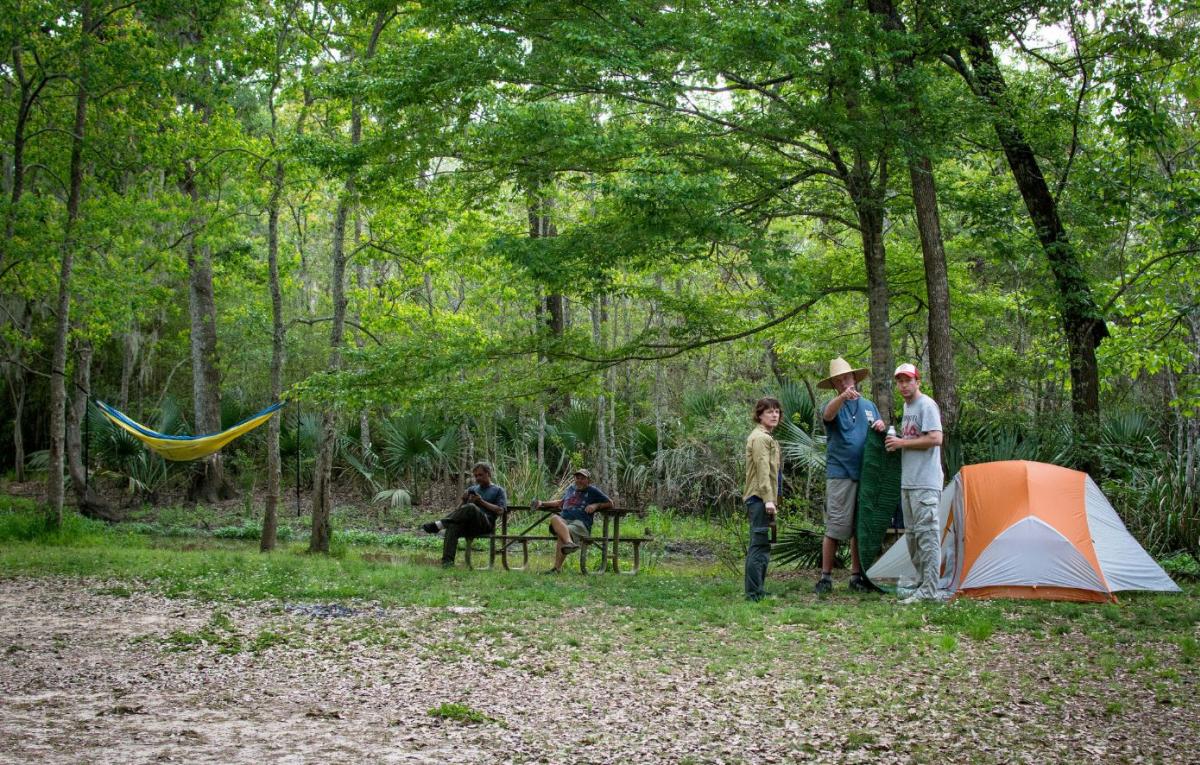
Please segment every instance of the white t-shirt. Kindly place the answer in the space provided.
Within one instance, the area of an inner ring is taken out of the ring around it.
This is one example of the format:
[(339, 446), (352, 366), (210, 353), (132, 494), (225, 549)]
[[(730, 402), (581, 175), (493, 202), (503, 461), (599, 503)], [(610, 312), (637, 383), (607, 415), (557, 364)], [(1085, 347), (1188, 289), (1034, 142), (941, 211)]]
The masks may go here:
[[(903, 449), (902, 454), (902, 476), (901, 489), (932, 489), (941, 490), (943, 486), (943, 476), (940, 458), (940, 445), (926, 449)], [(933, 431), (942, 431), (939, 407), (931, 397), (919, 393), (917, 397), (911, 404), (905, 401), (900, 434), (900, 438), (913, 439)]]

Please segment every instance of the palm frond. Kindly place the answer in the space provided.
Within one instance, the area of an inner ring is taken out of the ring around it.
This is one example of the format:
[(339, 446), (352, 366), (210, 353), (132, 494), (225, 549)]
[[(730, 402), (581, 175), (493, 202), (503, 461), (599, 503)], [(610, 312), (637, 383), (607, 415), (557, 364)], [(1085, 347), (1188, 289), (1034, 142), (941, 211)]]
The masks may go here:
[(791, 464), (813, 473), (823, 473), (826, 466), (825, 437), (811, 435), (800, 427), (788, 420), (781, 420), (774, 434), (780, 445), (783, 456)]

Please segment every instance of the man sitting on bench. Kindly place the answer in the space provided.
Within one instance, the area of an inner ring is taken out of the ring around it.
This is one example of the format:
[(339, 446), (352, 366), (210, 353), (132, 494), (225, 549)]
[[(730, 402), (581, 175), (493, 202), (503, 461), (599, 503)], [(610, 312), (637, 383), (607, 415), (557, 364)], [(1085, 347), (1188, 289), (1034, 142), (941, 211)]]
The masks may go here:
[(466, 490), (462, 497), (462, 504), (440, 521), (424, 523), (421, 528), (429, 534), (435, 534), (441, 530), (445, 530), (441, 565), (446, 569), (454, 566), (459, 539), (463, 537), (471, 538), (492, 535), (496, 519), (507, 507), (507, 496), (503, 488), (491, 482), (492, 468), (487, 462), (478, 462), (472, 470), (475, 483)]
[(561, 573), (563, 563), (567, 554), (579, 548), (579, 539), (589, 537), (595, 512), (611, 508), (614, 503), (598, 488), (591, 485), (591, 473), (584, 468), (574, 472), (574, 484), (568, 487), (562, 499), (544, 502), (534, 499), (531, 503), (531, 508), (560, 508), (561, 512), (552, 516), (550, 522), (550, 531), (557, 537), (554, 567), (546, 573)]

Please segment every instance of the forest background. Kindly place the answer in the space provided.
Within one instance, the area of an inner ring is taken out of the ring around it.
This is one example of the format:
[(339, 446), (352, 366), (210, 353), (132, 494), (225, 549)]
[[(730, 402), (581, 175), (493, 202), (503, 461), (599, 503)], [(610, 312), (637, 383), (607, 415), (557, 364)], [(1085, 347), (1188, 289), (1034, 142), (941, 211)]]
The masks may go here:
[[(334, 501), (433, 508), (460, 490), (473, 460), (490, 459), (514, 502), (545, 495), (576, 467), (588, 466), (621, 503), (713, 515), (737, 508), (750, 405), (761, 394), (781, 397), (790, 517), (817, 520), (823, 492), (822, 392), (814, 388), (835, 355), (872, 369), (865, 391), (886, 410), (899, 408), (889, 373), (900, 360), (917, 362), (947, 421), (946, 468), (992, 459), (1033, 458), (1086, 469), (1099, 480), (1138, 539), (1156, 554), (1200, 550), (1197, 444), (1200, 439), (1200, 177), (1197, 170), (1200, 12), (1189, 2), (1083, 2), (830, 0), (826, 2), (380, 2), (19, 0), (2, 17), (0, 340), (6, 392), (0, 412), (14, 446), (0, 454), (7, 481), (43, 483), (52, 523), (58, 523), (68, 494), (85, 515), (117, 520), (139, 505), (253, 497), (264, 550), (274, 545), (284, 491), (303, 490), (312, 550), (328, 551)], [(203, 463), (167, 464), (97, 416), (88, 398), (101, 399), (163, 433), (210, 433), (285, 397), (285, 413)]]

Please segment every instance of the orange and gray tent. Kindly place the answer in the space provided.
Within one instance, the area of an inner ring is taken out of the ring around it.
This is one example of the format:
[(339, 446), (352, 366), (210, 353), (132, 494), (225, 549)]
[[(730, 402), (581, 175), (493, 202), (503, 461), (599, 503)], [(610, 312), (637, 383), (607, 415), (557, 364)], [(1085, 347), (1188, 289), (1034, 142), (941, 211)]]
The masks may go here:
[[(1114, 592), (1131, 590), (1176, 592), (1180, 589), (1130, 534), (1101, 490), (1087, 474), (1058, 466), (1028, 461), (1005, 461), (964, 466), (943, 492), (940, 508), (942, 536), (942, 575), (940, 588), (953, 596), (1049, 599), (1099, 602), (1115, 600)], [(914, 579), (916, 575), (905, 543), (894, 544), (867, 572), (873, 581)]]

